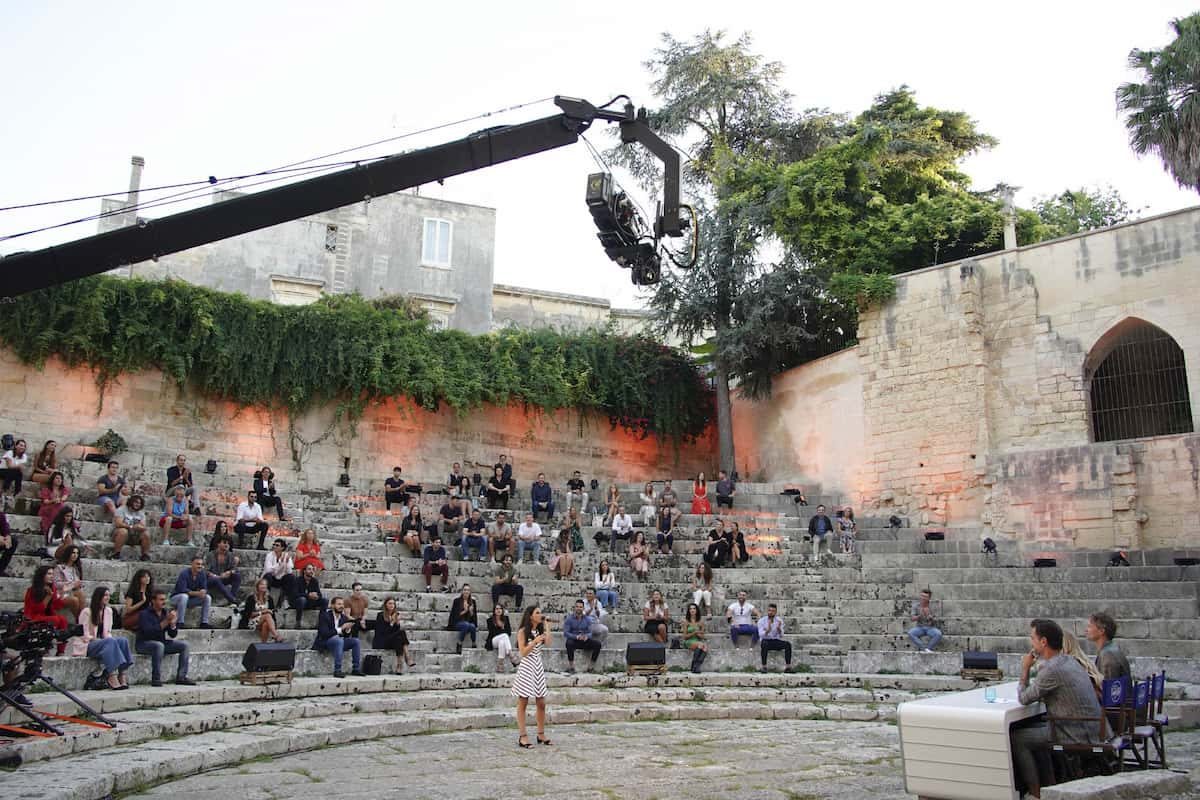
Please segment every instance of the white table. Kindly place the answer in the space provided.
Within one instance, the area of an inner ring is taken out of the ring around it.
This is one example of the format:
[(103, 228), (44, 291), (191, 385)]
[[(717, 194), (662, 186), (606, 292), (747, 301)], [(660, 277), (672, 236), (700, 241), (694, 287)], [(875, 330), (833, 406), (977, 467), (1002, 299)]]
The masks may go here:
[(1009, 733), (1010, 725), (1046, 711), (1042, 703), (1023, 707), (1017, 700), (1018, 683), (1013, 682), (995, 685), (997, 701), (989, 704), (984, 698), (984, 688), (903, 703), (897, 708), (906, 791), (923, 797), (950, 800), (1020, 800), (1015, 789)]

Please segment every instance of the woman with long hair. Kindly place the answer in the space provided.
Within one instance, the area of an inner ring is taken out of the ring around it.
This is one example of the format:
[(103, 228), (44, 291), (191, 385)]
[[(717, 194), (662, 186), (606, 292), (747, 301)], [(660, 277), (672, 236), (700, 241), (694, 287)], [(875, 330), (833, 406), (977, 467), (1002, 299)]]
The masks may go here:
[(457, 653), (461, 654), (464, 639), (469, 636), (471, 640), (472, 647), (476, 646), (477, 618), (477, 603), (472, 595), (470, 585), (464, 582), (459, 598), (455, 598), (452, 605), (446, 630), (457, 631)]
[(618, 584), (607, 559), (602, 559), (594, 576), (594, 587), (598, 600), (612, 611), (618, 603)]
[(495, 603), (492, 614), (487, 621), (488, 634), (485, 643), (485, 648), (495, 650), (497, 658), (496, 673), (504, 673), (504, 660), (509, 660), (515, 667), (518, 663), (513, 648), (511, 637), (512, 632), (510, 622), (505, 610), (503, 603)]
[(857, 526), (852, 507), (847, 506), (839, 512), (836, 522), (838, 529), (839, 540), (843, 554), (853, 554), (855, 549), (855, 537)]
[(110, 605), (111, 592), (107, 586), (98, 586), (93, 591), (90, 602), (78, 615), (78, 623), (82, 629), (82, 634), (69, 640), (67, 654), (73, 656), (87, 656), (100, 662), (103, 668), (103, 676), (111, 690), (121, 690), (129, 688), (125, 672), (134, 664), (128, 640), (121, 636), (113, 636), (113, 611)]
[(45, 485), (49, 483), (52, 476), (58, 469), (57, 458), (57, 446), (55, 440), (47, 440), (42, 449), (34, 460), (31, 473), (31, 480), (41, 485)]
[(655, 493), (653, 483), (648, 481), (644, 486), (643, 492), (639, 495), (642, 503), (640, 510), (640, 515), (645, 526), (653, 525), (657, 512), (658, 499)]
[(120, 560), (124, 546), (131, 538), (140, 547), (141, 553), (140, 560), (145, 562), (150, 560), (151, 540), (147, 527), (144, 509), (144, 498), (140, 495), (131, 495), (128, 501), (116, 510), (113, 516), (114, 524), (112, 535), (113, 548), (116, 559)]
[(745, 563), (749, 561), (750, 555), (743, 534), (740, 529), (740, 524), (736, 521), (731, 521), (733, 546), (731, 550), (731, 555), (734, 560), (739, 563)]
[(76, 545), (71, 545), (60, 552), (56, 557), (53, 580), (56, 591), (62, 600), (64, 606), (77, 616), (85, 606), (86, 600), (83, 591), (83, 567), (80, 557), (80, 548)]
[[(38, 493), (40, 502), (38, 513), (41, 533), (46, 536), (65, 503), (70, 491), (61, 472), (55, 471), (48, 478)], [(50, 543), (47, 539), (46, 543), (47, 549)]]
[(669, 610), (660, 590), (653, 590), (643, 608), (644, 632), (652, 637), (657, 641), (663, 643), (667, 642), (668, 625), (670, 621)]
[(246, 599), (239, 621), (239, 628), (253, 630), (259, 634), (260, 641), (264, 643), (269, 641), (278, 642), (284, 641), (278, 635), (274, 616), (275, 608), (275, 603), (268, 590), (268, 584), (266, 578), (260, 578), (255, 584), (254, 590)]
[(693, 493), (691, 509), (691, 513), (695, 515), (704, 515), (712, 513), (711, 504), (707, 494), (707, 484), (704, 472), (698, 473), (693, 482)]
[(707, 649), (705, 625), (701, 618), (699, 605), (691, 602), (687, 607), (685, 619), (681, 626), (683, 641), (683, 645), (693, 653), (691, 671), (697, 674), (701, 673), (701, 667), (707, 655)]
[(315, 529), (311, 528), (304, 529), (296, 548), (296, 555), (294, 559), (294, 568), (301, 574), (309, 564), (315, 565), (318, 573), (324, 571), (325, 567), (320, 557), (321, 546), (317, 539)]
[(704, 609), (705, 616), (711, 616), (713, 597), (713, 571), (709, 564), (701, 562), (697, 565), (692, 579), (693, 599), (694, 604)]
[[(64, 505), (55, 518), (47, 535), (46, 545), (39, 553), (42, 557), (58, 559), (65, 550), (76, 545), (87, 547), (87, 543), (80, 537), (80, 526), (75, 517), (74, 509), (68, 505)], [(49, 550), (49, 546), (58, 540), (59, 544), (52, 556)]]
[(233, 551), (235, 544), (227, 521), (223, 519), (218, 519), (214, 526), (213, 532), (210, 537), (208, 548), (211, 551), (216, 551), (218, 545), (221, 540), (226, 540), (229, 544), (229, 549)]
[(729, 556), (729, 547), (723, 532), (725, 527), (718, 517), (716, 526), (709, 533), (706, 550), (703, 559), (706, 564), (713, 568), (721, 568)]
[(23, 439), (17, 439), (14, 444), (12, 449), (4, 452), (0, 457), (0, 493), (8, 493), (9, 489), (13, 487), (13, 496), (20, 494), (24, 475), (23, 470), (29, 459), (26, 452), (28, 443)]
[(396, 655), (395, 674), (402, 674), (402, 660), (410, 667), (415, 666), (415, 662), (409, 654), (409, 639), (402, 623), (397, 600), (393, 597), (389, 597), (384, 600), (382, 610), (378, 613), (374, 626), (373, 648), (381, 650), (392, 650)]
[(138, 627), (138, 618), (142, 610), (148, 607), (154, 592), (153, 576), (148, 569), (143, 568), (137, 570), (133, 575), (124, 595), (124, 607), (122, 615), (122, 628), (131, 631), (136, 631)]
[[(40, 565), (35, 571), (31, 579), (31, 584), (25, 593), (23, 603), (23, 615), (27, 621), (48, 623), (61, 632), (68, 627), (67, 619), (59, 614), (64, 605), (54, 586), (50, 565)], [(57, 651), (61, 655), (65, 649), (65, 643), (59, 641)]]
[(619, 489), (615, 484), (611, 484), (608, 489), (606, 495), (606, 509), (604, 523), (606, 525), (611, 525), (614, 517), (618, 511), (619, 507), (622, 503), (621, 496)]
[(558, 535), (555, 548), (555, 552), (549, 563), (550, 570), (555, 574), (556, 579), (562, 579), (569, 578), (573, 572), (574, 566), (574, 557), (572, 553), (571, 532), (569, 528), (564, 528)]
[(529, 698), (534, 698), (536, 706), (537, 742), (547, 746), (553, 744), (545, 734), (546, 704), (547, 687), (541, 653), (552, 646), (549, 622), (543, 615), (539, 606), (531, 605), (525, 609), (517, 635), (517, 649), (521, 660), (510, 690), (517, 699), (516, 713), (519, 731), (518, 745), (523, 748), (533, 748), (527, 737), (526, 722), (526, 711)]
[(657, 523), (656, 530), (656, 541), (660, 553), (669, 555), (672, 551), (673, 545), (673, 529), (675, 518), (670, 509), (664, 507), (660, 512)]
[(641, 580), (645, 580), (647, 576), (649, 567), (649, 552), (643, 531), (637, 530), (629, 547), (627, 557), (629, 566)]
[(401, 539), (409, 548), (414, 557), (420, 557), (422, 553), (423, 538), (427, 533), (427, 529), (423, 521), (419, 505), (415, 501), (409, 505), (409, 514), (403, 518), (401, 526)]

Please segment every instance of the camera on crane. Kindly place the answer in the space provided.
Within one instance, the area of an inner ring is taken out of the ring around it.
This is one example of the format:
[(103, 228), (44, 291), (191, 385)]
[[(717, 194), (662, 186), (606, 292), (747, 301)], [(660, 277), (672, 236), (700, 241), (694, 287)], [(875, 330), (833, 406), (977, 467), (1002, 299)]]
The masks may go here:
[(607, 256), (619, 265), (630, 269), (632, 282), (636, 285), (650, 285), (658, 283), (661, 277), (661, 259), (657, 252), (655, 240), (642, 216), (626, 193), (622, 191), (615, 191), (611, 173), (593, 173), (587, 178), (586, 202), (598, 230), (598, 238)]

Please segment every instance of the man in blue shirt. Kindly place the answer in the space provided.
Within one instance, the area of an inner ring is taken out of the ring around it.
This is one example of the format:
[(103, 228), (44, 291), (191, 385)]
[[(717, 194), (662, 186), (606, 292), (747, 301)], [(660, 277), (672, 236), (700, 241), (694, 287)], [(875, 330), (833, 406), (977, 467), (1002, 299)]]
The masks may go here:
[(185, 627), (183, 621), (187, 607), (201, 606), (200, 629), (211, 629), (209, 622), (211, 606), (211, 597), (208, 593), (208, 574), (201, 557), (197, 555), (192, 559), (190, 568), (183, 570), (178, 576), (171, 599), (178, 617), (178, 627)]
[(584, 614), (584, 604), (582, 600), (576, 600), (574, 607), (574, 613), (565, 618), (563, 633), (570, 672), (575, 672), (574, 657), (576, 649), (584, 649), (591, 652), (591, 665), (595, 665), (601, 650), (601, 643), (592, 637), (593, 618)]
[(809, 521), (808, 532), (813, 544), (813, 561), (818, 560), (821, 543), (828, 537), (827, 553), (832, 554), (833, 529), (833, 523), (826, 514), (825, 505), (817, 505), (816, 513)]
[(461, 545), (461, 557), (467, 561), (472, 560), (470, 556), (471, 550), (475, 549), (479, 561), (487, 560), (489, 549), (487, 536), (485, 535), (486, 523), (482, 518), (479, 509), (473, 509), (470, 517), (464, 524)]
[(544, 473), (538, 473), (537, 478), (531, 488), (532, 509), (536, 520), (544, 513), (548, 522), (553, 516), (555, 508), (553, 501), (552, 489), (545, 479)]
[(161, 673), (161, 664), (164, 655), (179, 654), (175, 684), (190, 686), (195, 684), (187, 675), (189, 663), (189, 647), (187, 641), (175, 641), (178, 631), (177, 619), (178, 615), (176, 609), (166, 610), (166, 592), (160, 589), (153, 592), (149, 606), (144, 608), (139, 615), (135, 649), (137, 653), (152, 656), (152, 676), (151, 685), (157, 687), (162, 686)]

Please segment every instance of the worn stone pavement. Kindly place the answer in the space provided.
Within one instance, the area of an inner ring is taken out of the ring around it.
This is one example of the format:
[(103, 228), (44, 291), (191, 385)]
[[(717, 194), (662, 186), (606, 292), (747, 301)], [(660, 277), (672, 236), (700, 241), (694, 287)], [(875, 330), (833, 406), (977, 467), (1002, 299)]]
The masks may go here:
[[(752, 800), (888, 800), (911, 797), (904, 792), (897, 728), (890, 724), (816, 721), (723, 721), (604, 723), (551, 727), (554, 746), (523, 750), (516, 747), (516, 729), (469, 731), (397, 738), (328, 748), (216, 770), (156, 786), (125, 797), (202, 800), (270, 800), (310, 796), (364, 800), (375, 798), (464, 798), (570, 798), (574, 800), (699, 800), (716, 796)], [(1200, 730), (1170, 734), (1167, 751), (1176, 766), (1187, 770), (1200, 763)], [(1200, 789), (1185, 797), (1200, 800)]]

